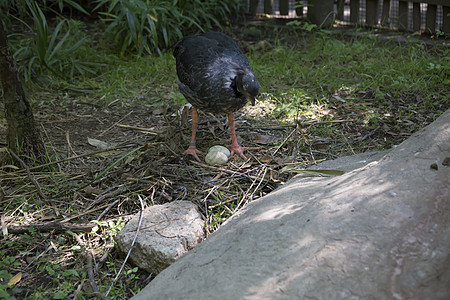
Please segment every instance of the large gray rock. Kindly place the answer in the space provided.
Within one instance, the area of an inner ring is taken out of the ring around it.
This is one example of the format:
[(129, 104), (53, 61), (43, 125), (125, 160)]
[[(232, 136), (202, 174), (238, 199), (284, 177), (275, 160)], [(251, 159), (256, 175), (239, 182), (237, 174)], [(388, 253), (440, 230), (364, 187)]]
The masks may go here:
[(384, 157), (385, 155), (389, 153), (389, 149), (385, 151), (379, 151), (359, 153), (354, 155), (340, 157), (336, 159), (332, 160), (328, 160), (312, 166), (307, 169), (309, 170), (339, 170), (347, 172), (360, 168), (372, 162), (377, 161)]
[(296, 178), (281, 188), (258, 200), (254, 201), (201, 244), (161, 273), (133, 299), (419, 299), (450, 299), (450, 168), (445, 160), (450, 154), (450, 110), (431, 125), (414, 135), (380, 159), (338, 177), (326, 178)]
[[(143, 212), (142, 222), (138, 236), (130, 255), (130, 261), (139, 267), (145, 269), (150, 273), (157, 274), (187, 252), (198, 244), (204, 237), (204, 222), (200, 214), (196, 205), (189, 201), (174, 201), (161, 205), (157, 205), (146, 208)], [(122, 252), (127, 253), (130, 248), (138, 226), (139, 214), (133, 217), (119, 233), (116, 237), (117, 244)]]

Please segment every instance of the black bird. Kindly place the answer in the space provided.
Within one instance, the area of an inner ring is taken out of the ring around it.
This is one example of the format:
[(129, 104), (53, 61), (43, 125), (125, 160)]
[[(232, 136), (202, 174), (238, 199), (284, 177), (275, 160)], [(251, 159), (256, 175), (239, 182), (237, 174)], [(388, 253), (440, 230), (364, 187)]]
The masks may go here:
[(237, 152), (245, 160), (244, 150), (260, 149), (256, 147), (242, 147), (237, 143), (234, 124), (234, 113), (241, 108), (249, 101), (254, 105), (259, 89), (259, 83), (252, 70), (247, 59), (242, 51), (232, 39), (223, 33), (215, 32), (204, 33), (186, 36), (174, 46), (173, 54), (176, 60), (179, 90), (193, 106), (192, 121), (192, 135), (189, 147), (183, 154), (191, 154), (199, 161), (197, 154), (204, 154), (196, 148), (195, 143), (196, 131), (199, 118), (197, 109), (213, 113), (227, 113), (231, 132), (232, 142), (230, 146), (232, 155)]

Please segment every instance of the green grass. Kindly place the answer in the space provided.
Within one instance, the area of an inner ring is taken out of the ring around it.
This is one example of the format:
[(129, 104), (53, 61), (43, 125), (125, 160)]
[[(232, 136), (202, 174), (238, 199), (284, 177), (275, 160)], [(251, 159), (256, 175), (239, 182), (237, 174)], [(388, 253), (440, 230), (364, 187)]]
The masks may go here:
[(165, 53), (162, 57), (148, 56), (139, 58), (137, 57), (125, 57), (119, 58), (115, 56), (110, 56), (106, 58), (106, 64), (110, 66), (114, 65), (114, 67), (109, 68), (102, 74), (95, 78), (91, 78), (80, 82), (80, 85), (86, 86), (94, 92), (95, 97), (99, 97), (103, 99), (108, 103), (117, 99), (128, 99), (134, 101), (142, 101), (143, 100), (152, 102), (159, 101), (168, 97), (168, 93), (177, 91), (176, 83), (175, 64), (170, 53)]
[[(276, 46), (273, 50), (262, 53), (254, 53), (250, 58), (255, 71), (260, 79), (263, 93), (270, 93), (273, 97), (290, 102), (305, 99), (311, 103), (326, 102), (332, 93), (343, 92), (348, 97), (358, 98), (358, 91), (369, 91), (373, 93), (376, 100), (383, 101), (390, 97), (403, 97), (409, 94), (419, 94), (423, 96), (423, 105), (432, 105), (436, 96), (442, 98), (441, 92), (448, 91), (447, 88), (450, 83), (450, 63), (448, 50), (439, 55), (435, 55), (424, 49), (422, 45), (412, 44), (408, 46), (399, 45), (394, 42), (381, 43), (373, 38), (354, 38), (348, 41), (335, 38), (334, 36), (317, 34), (309, 37), (305, 37), (297, 50), (287, 46)], [(294, 95), (299, 93), (300, 97)]]
[[(426, 108), (444, 103), (450, 80), (450, 51), (446, 50), (442, 53), (432, 53), (421, 44), (401, 45), (394, 42), (379, 42), (376, 38), (364, 37), (347, 40), (326, 34), (312, 35), (304, 37), (296, 49), (288, 45), (279, 45), (268, 51), (262, 52), (252, 51), (247, 55), (261, 85), (261, 99), (276, 103), (288, 115), (292, 115), (292, 109), (307, 104), (321, 104), (328, 103), (332, 95), (341, 95), (350, 101), (361, 98), (361, 94), (369, 94), (374, 101), (388, 105), (392, 98), (402, 98), (406, 100), (413, 95), (420, 96), (419, 106)], [(149, 100), (159, 100), (164, 94), (177, 92), (175, 66), (171, 53), (166, 53), (161, 57), (148, 56), (144, 57), (119, 57), (111, 55), (103, 61), (109, 66), (106, 71), (94, 78), (79, 81), (80, 86), (89, 86), (97, 96), (104, 97), (109, 101), (119, 98), (135, 99), (149, 96)]]

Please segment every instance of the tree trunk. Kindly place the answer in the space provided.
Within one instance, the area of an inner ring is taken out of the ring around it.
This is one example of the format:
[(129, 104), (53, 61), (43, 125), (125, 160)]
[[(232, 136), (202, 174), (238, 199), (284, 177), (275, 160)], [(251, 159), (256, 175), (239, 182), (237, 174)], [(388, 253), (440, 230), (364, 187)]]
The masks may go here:
[(44, 147), (37, 128), (31, 108), (30, 104), (27, 100), (18, 73), (15, 62), (7, 42), (7, 37), (3, 27), (2, 19), (0, 22), (0, 82), (3, 89), (3, 97), (7, 127), (7, 132), (6, 141), (7, 147), (17, 154), (21, 156), (40, 159), (44, 152)]

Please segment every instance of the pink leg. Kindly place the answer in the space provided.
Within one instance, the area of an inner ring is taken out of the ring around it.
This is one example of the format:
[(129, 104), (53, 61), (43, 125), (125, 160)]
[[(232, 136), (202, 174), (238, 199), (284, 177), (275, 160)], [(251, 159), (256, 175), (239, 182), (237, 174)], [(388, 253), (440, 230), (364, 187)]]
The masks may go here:
[(226, 147), (232, 148), (231, 149), (231, 153), (230, 157), (235, 153), (239, 154), (243, 159), (247, 160), (247, 157), (242, 153), (246, 150), (257, 150), (261, 148), (257, 147), (242, 147), (238, 144), (235, 131), (234, 120), (234, 113), (229, 113), (228, 116), (229, 124), (231, 132), (232, 144)]
[(192, 115), (192, 134), (189, 147), (188, 148), (183, 154), (186, 155), (193, 155), (196, 160), (200, 162), (200, 160), (197, 154), (205, 154), (196, 148), (195, 144), (197, 127), (198, 126), (199, 116), (197, 109), (194, 106), (193, 110)]

